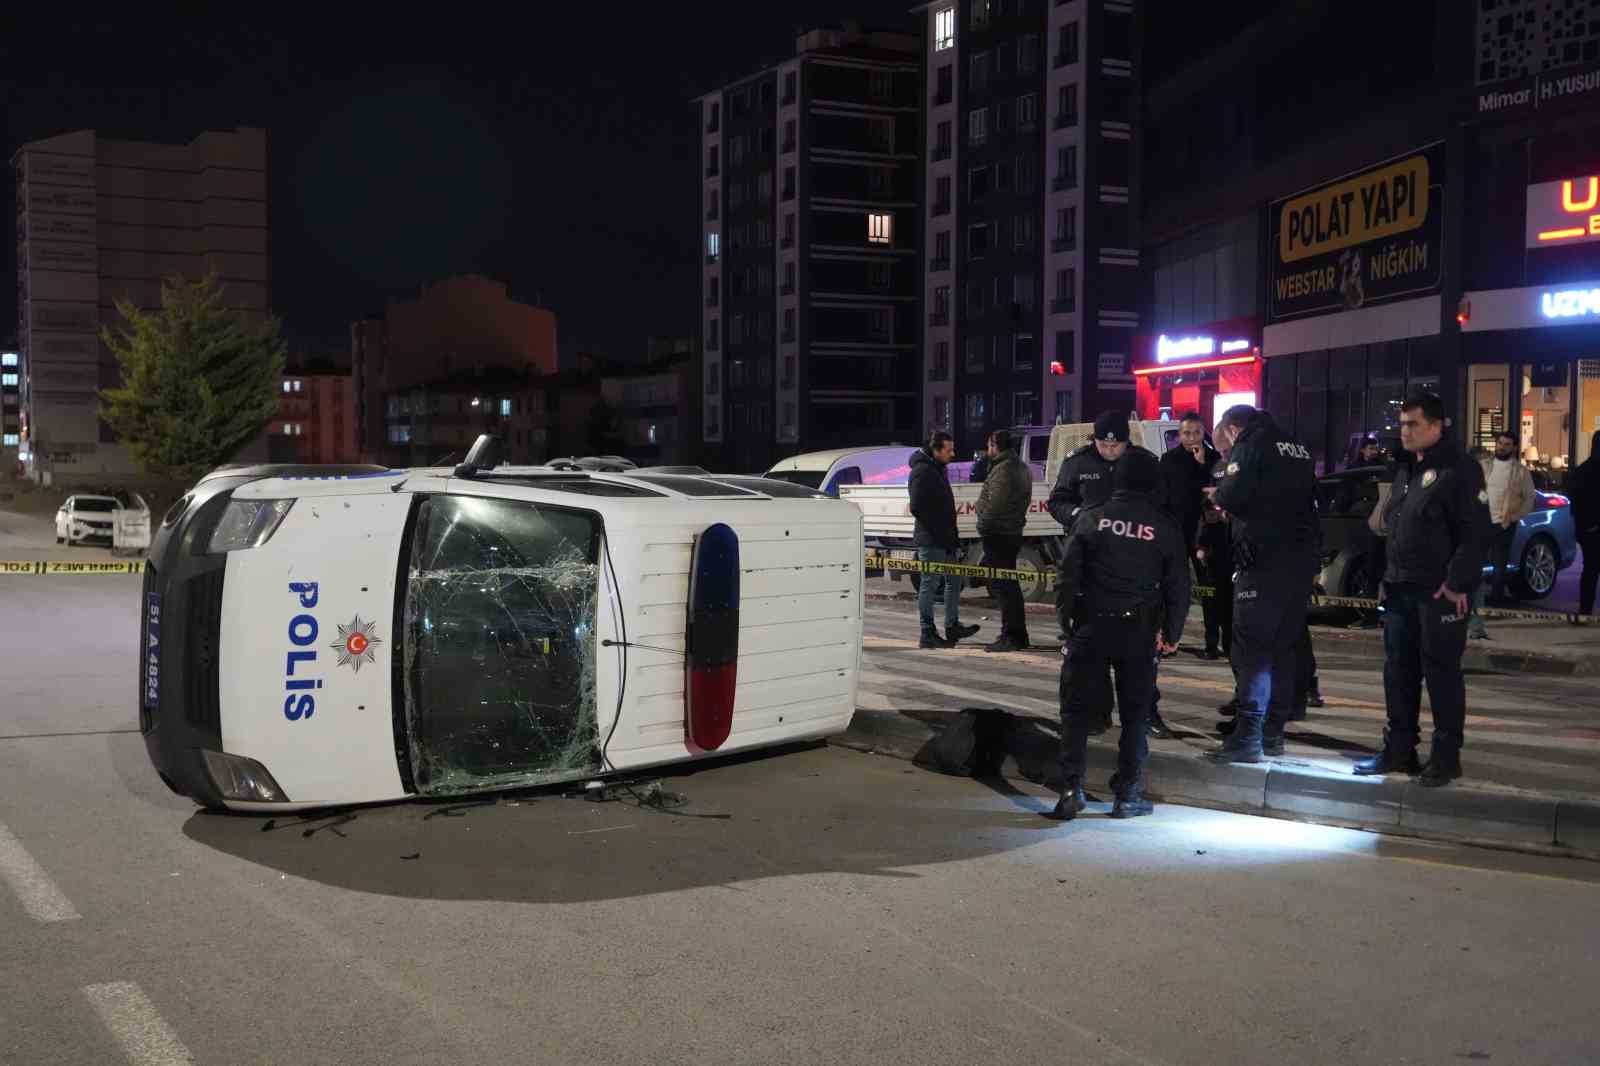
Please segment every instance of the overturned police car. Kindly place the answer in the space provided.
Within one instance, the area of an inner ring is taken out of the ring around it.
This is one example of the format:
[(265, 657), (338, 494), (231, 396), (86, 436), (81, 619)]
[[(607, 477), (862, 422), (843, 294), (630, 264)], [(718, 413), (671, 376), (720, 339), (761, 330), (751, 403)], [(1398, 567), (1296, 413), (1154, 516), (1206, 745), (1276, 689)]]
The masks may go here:
[(207, 807), (276, 811), (458, 794), (576, 780), (831, 735), (846, 728), (853, 714), (862, 643), (862, 536), (859, 510), (801, 487), (759, 478), (602, 472), (498, 465), (494, 439), (482, 437), (464, 463), (453, 468), (307, 467), (222, 468), (203, 479), (163, 517), (150, 552), (143, 588), (138, 704), (140, 728), (155, 768), (169, 787)]

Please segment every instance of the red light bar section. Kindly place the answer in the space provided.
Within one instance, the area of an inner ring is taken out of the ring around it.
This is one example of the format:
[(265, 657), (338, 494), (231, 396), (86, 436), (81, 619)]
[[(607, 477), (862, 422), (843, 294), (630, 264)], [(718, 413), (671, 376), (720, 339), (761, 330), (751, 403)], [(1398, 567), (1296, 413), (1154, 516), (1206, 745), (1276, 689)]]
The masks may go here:
[(1142, 368), (1133, 371), (1135, 376), (1146, 376), (1154, 374), (1179, 373), (1203, 369), (1251, 363), (1255, 361), (1255, 356), (1247, 355), (1238, 357)]

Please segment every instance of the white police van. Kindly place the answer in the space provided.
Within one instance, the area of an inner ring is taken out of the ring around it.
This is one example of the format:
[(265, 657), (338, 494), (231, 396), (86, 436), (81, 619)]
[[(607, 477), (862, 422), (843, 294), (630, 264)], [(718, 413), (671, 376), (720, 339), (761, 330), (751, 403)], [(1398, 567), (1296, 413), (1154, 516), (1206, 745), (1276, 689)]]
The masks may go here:
[(862, 644), (862, 523), (858, 509), (805, 488), (758, 478), (618, 473), (497, 465), (498, 442), (482, 437), (459, 468), (400, 470), (366, 467), (223, 468), (209, 475), (165, 515), (152, 546), (143, 591), (139, 683), (140, 725), (153, 765), (170, 788), (208, 807), (279, 811), (528, 786), (658, 766), (838, 733), (853, 715)]

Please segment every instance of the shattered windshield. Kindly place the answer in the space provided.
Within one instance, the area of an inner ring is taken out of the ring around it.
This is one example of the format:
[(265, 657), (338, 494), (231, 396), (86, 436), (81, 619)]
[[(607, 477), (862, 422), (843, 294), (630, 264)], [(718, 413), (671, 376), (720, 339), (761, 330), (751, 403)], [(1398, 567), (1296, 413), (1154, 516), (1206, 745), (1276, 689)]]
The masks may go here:
[(412, 769), (417, 789), (422, 795), (538, 783), (579, 776), (599, 769), (595, 697), (595, 618), (598, 578), (599, 521), (591, 514), (509, 500), (435, 495), (419, 505), (404, 603), (405, 713)]

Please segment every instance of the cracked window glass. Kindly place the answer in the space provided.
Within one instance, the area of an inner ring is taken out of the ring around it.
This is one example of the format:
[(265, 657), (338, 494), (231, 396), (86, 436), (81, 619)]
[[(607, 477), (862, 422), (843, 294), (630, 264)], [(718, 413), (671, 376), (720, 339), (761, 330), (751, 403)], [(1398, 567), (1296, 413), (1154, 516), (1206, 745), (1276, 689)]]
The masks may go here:
[(404, 596), (404, 710), (413, 775), (418, 792), (425, 795), (535, 784), (578, 777), (598, 771), (600, 763), (596, 718), (594, 622), (597, 602), (599, 521), (591, 514), (509, 500), (435, 495), (420, 504)]

